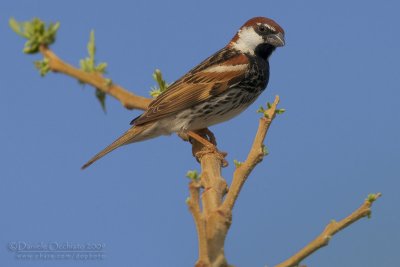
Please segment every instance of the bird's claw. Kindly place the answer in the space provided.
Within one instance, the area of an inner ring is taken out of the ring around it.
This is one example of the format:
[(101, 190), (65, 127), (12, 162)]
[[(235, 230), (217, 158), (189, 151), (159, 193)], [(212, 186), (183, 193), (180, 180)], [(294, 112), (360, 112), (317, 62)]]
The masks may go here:
[(216, 146), (205, 146), (203, 149), (195, 153), (195, 154), (196, 159), (200, 162), (201, 159), (204, 155), (209, 154), (215, 154), (220, 161), (221, 159), (222, 167), (226, 167), (230, 164), (225, 160), (225, 158), (227, 155), (227, 153), (222, 151), (219, 151)]
[[(192, 147), (193, 154), (196, 158), (199, 163), (204, 155), (208, 154), (212, 154), (216, 155), (221, 161), (222, 168), (228, 166), (228, 162), (225, 159), (227, 153), (218, 150), (216, 146), (216, 139), (213, 133), (209, 129), (205, 128), (200, 130), (194, 131), (190, 131), (183, 133), (184, 136), (187, 136), (190, 143), (194, 144), (193, 141), (196, 141), (203, 146), (199, 148), (195, 143)], [(182, 132), (180, 135), (182, 137)]]
[(215, 146), (217, 146), (217, 144), (215, 136), (212, 131), (211, 131), (207, 128), (202, 129), (197, 131), (200, 135), (204, 135), (210, 143), (214, 145)]

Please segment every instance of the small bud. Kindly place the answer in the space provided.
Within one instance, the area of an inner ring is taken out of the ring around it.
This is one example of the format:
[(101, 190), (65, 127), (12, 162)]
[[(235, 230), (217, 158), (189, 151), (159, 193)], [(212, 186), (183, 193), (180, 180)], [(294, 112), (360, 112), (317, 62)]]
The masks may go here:
[(265, 110), (261, 105), (258, 110), (255, 112), (260, 113), (264, 113), (265, 111)]
[(106, 93), (98, 89), (96, 89), (95, 92), (96, 97), (100, 103), (102, 108), (105, 113), (106, 111), (106, 106), (105, 102), (106, 98)]
[[(96, 64), (95, 53), (96, 55), (95, 34), (93, 29), (90, 33), (89, 41), (87, 45), (87, 47), (88, 57), (85, 58), (80, 60), (80, 69), (85, 72), (92, 73), (97, 73), (104, 74), (106, 73), (107, 63), (103, 62), (102, 62), (97, 65)], [(99, 102), (104, 112), (106, 112), (106, 93), (98, 89), (95, 91), (95, 95)], [(111, 86), (113, 80), (109, 79), (105, 79), (106, 87)], [(84, 82), (80, 81), (78, 82), (82, 83)]]
[(371, 203), (372, 203), (378, 198), (381, 196), (381, 193), (371, 194), (373, 193), (369, 194), (366, 200)]
[(152, 87), (150, 93), (149, 91), (150, 96), (154, 98), (158, 97), (161, 93), (161, 90), (154, 87)]
[(266, 156), (270, 153), (269, 152), (268, 149), (263, 143), (262, 147), (262, 151), (265, 157)]
[(367, 217), (369, 219), (371, 219), (372, 215), (372, 212), (370, 212), (372, 211), (368, 212)]
[(42, 59), (44, 60), (39, 60), (34, 62), (35, 67), (39, 70), (40, 75), (43, 77), (50, 71), (49, 60), (46, 58)]
[(14, 18), (10, 18), (9, 23), (10, 28), (19, 35), (27, 40), (24, 47), (23, 52), (29, 54), (33, 54), (39, 52), (39, 47), (42, 45), (48, 46), (54, 43), (57, 31), (60, 25), (59, 23), (49, 23), (46, 27), (46, 25), (41, 19), (35, 18), (30, 21), (22, 22), (17, 22)]
[(107, 63), (103, 62), (101, 63), (99, 63), (95, 68), (96, 72), (102, 73), (102, 74), (106, 73)]
[(276, 114), (282, 114), (287, 110), (283, 109), (277, 109), (276, 112)]
[(112, 83), (112, 79), (107, 78), (105, 79), (106, 83), (106, 86), (109, 87), (111, 86), (113, 82)]
[(186, 177), (194, 181), (198, 181), (200, 179), (200, 175), (198, 174), (197, 170), (189, 170), (186, 175)]
[(235, 159), (234, 162), (233, 160), (235, 167), (236, 165), (236, 168), (240, 167), (243, 163), (244, 162), (241, 162)]
[(160, 70), (158, 69), (156, 69), (152, 75), (153, 79), (157, 82), (157, 86), (151, 88), (150, 95), (154, 98), (158, 97), (162, 92), (166, 91), (169, 85), (166, 82), (162, 77), (162, 74)]

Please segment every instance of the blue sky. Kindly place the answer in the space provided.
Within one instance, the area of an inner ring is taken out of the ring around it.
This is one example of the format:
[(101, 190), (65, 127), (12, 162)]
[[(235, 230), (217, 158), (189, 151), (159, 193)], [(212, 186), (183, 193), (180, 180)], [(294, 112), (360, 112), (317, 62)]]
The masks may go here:
[[(124, 110), (118, 102), (110, 98), (106, 101), (108, 112), (104, 114), (94, 96), (92, 88), (82, 86), (70, 78), (53, 73), (42, 79), (31, 63), (41, 57), (22, 55), (23, 40), (8, 28), (8, 19), (12, 16), (19, 20), (27, 20), (37, 16), (46, 21), (60, 21), (61, 27), (53, 50), (65, 60), (76, 65), (85, 55), (90, 30), (95, 29), (99, 61), (109, 62), (109, 76), (117, 83), (141, 95), (148, 95), (149, 88), (154, 85), (151, 75), (155, 68), (161, 68), (167, 81), (172, 82), (206, 57), (223, 47), (246, 20), (255, 16), (273, 17), (285, 30), (287, 45), (271, 56), (271, 83), (255, 104), (236, 119), (211, 128), (217, 136), (221, 150), (229, 152), (228, 161), (244, 160), (259, 121), (256, 109), (277, 94), (281, 96), (281, 107), (288, 111), (275, 120), (266, 141), (270, 154), (255, 170), (245, 186), (234, 211), (234, 220), (226, 243), (226, 254), (229, 262), (238, 266), (271, 266), (287, 258), (316, 236), (331, 219), (340, 219), (358, 207), (370, 192), (383, 192), (383, 197), (374, 205), (372, 218), (363, 220), (335, 236), (328, 247), (321, 250), (304, 262), (310, 266), (377, 266), (398, 267), (400, 235), (399, 228), (400, 118), (398, 108), (400, 96), (399, 54), (400, 38), (398, 32), (400, 3), (396, 1), (218, 1), (116, 1), (110, 2), (25, 1), (1, 1), (0, 6), (1, 63), (0, 134), (0, 248), (0, 266), (192, 266), (196, 259), (197, 245), (194, 224), (185, 204), (188, 195), (186, 171), (200, 168), (191, 155), (191, 147), (175, 136), (160, 138), (126, 147), (114, 152), (84, 172), (78, 169), (84, 162), (129, 127), (129, 121), (141, 112)], [(18, 260), (6, 247), (13, 241), (33, 243), (44, 242), (98, 243), (105, 244), (106, 259), (89, 261), (50, 261)], [(233, 164), (223, 172), (229, 182), (234, 168)]]

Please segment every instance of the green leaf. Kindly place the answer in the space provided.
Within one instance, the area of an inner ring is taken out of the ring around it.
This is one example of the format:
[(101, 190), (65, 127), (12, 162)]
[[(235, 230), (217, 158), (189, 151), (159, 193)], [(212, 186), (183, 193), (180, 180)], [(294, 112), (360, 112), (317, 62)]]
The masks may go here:
[(56, 33), (60, 26), (60, 23), (58, 22), (54, 23), (50, 23), (48, 27), (48, 33), (54, 35)]
[(106, 72), (107, 64), (108, 63), (103, 62), (101, 63), (100, 63), (95, 67), (97, 68), (95, 68), (97, 72), (104, 74)]
[(287, 110), (283, 109), (277, 109), (276, 112), (276, 114), (282, 114)]
[[(89, 40), (87, 46), (88, 57), (81, 59), (79, 63), (80, 65), (81, 70), (85, 72), (92, 73), (94, 72), (103, 74), (106, 73), (107, 63), (103, 62), (99, 64), (96, 67), (96, 61), (95, 57), (96, 53), (95, 36), (94, 30), (91, 30)], [(95, 93), (96, 97), (99, 101), (104, 112), (106, 112), (106, 107), (105, 103), (106, 97), (106, 93), (98, 89), (96, 89)], [(111, 79), (105, 79), (106, 81), (106, 85), (109, 86), (113, 83)], [(82, 83), (81, 81), (78, 82)]]
[(25, 44), (25, 46), (23, 50), (24, 53), (29, 54), (33, 54), (38, 52), (40, 43), (37, 40), (33, 39), (32, 40), (28, 40)]
[(91, 72), (95, 72), (99, 73), (104, 74), (106, 73), (107, 63), (104, 62), (100, 63), (96, 66), (96, 61), (95, 56), (96, 52), (95, 37), (94, 29), (90, 33), (89, 41), (87, 45), (87, 51), (89, 56), (85, 58), (80, 60), (80, 66), (83, 71), (91, 73)]
[(9, 25), (13, 31), (22, 37), (27, 38), (27, 37), (22, 30), (22, 25), (16, 21), (12, 16), (9, 20)]
[(41, 20), (37, 18), (32, 19), (31, 21), (21, 22), (16, 21), (14, 18), (10, 18), (9, 23), (11, 29), (19, 35), (27, 39), (24, 48), (24, 53), (32, 54), (38, 52), (41, 45), (48, 46), (55, 42), (56, 33), (60, 25), (60, 22), (54, 23), (50, 23), (46, 28), (46, 24)]
[(152, 88), (150, 92), (149, 91), (150, 96), (154, 98), (158, 97), (161, 93), (161, 90), (156, 88)]
[(157, 82), (158, 87), (152, 87), (150, 92), (149, 92), (152, 97), (154, 98), (158, 96), (163, 92), (167, 90), (168, 86), (169, 86), (163, 78), (162, 75), (161, 71), (158, 69), (156, 69), (152, 75), (153, 79)]
[(96, 97), (99, 101), (104, 112), (106, 113), (106, 104), (105, 106), (106, 93), (104, 93), (104, 92), (97, 89), (96, 88), (95, 95), (96, 93)]
[(233, 160), (235, 167), (236, 165), (236, 168), (240, 167), (243, 163), (244, 162), (241, 162), (235, 159), (234, 162)]
[(369, 194), (367, 198), (367, 199), (369, 202), (373, 202), (375, 199), (375, 194)]
[(94, 71), (95, 61), (95, 55), (96, 51), (95, 40), (94, 30), (93, 29), (90, 33), (90, 38), (87, 47), (88, 52), (90, 60), (90, 66)]
[(260, 113), (264, 113), (265, 111), (265, 110), (261, 105), (258, 110), (255, 112)]
[(197, 170), (189, 170), (186, 175), (186, 177), (194, 181), (198, 181), (200, 179), (200, 175), (198, 174)]
[(26, 35), (29, 40), (31, 38), (34, 37), (34, 28), (32, 23), (30, 22), (23, 22), (22, 24), (21, 22), (22, 28), (22, 29)]
[(381, 196), (381, 193), (373, 194), (372, 193), (368, 195), (367, 200), (368, 202), (373, 203), (378, 198)]
[(34, 62), (36, 68), (38, 69), (41, 76), (44, 77), (50, 70), (49, 62), (47, 58), (42, 59), (44, 60), (39, 60)]

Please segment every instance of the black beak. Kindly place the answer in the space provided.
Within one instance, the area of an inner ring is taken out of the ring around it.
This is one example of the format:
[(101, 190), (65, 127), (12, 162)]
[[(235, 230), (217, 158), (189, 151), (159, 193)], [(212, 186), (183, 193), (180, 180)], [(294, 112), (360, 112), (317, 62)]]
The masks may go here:
[(267, 43), (276, 47), (281, 47), (285, 45), (284, 35), (280, 32), (279, 33), (267, 35), (265, 38), (266, 43)]

